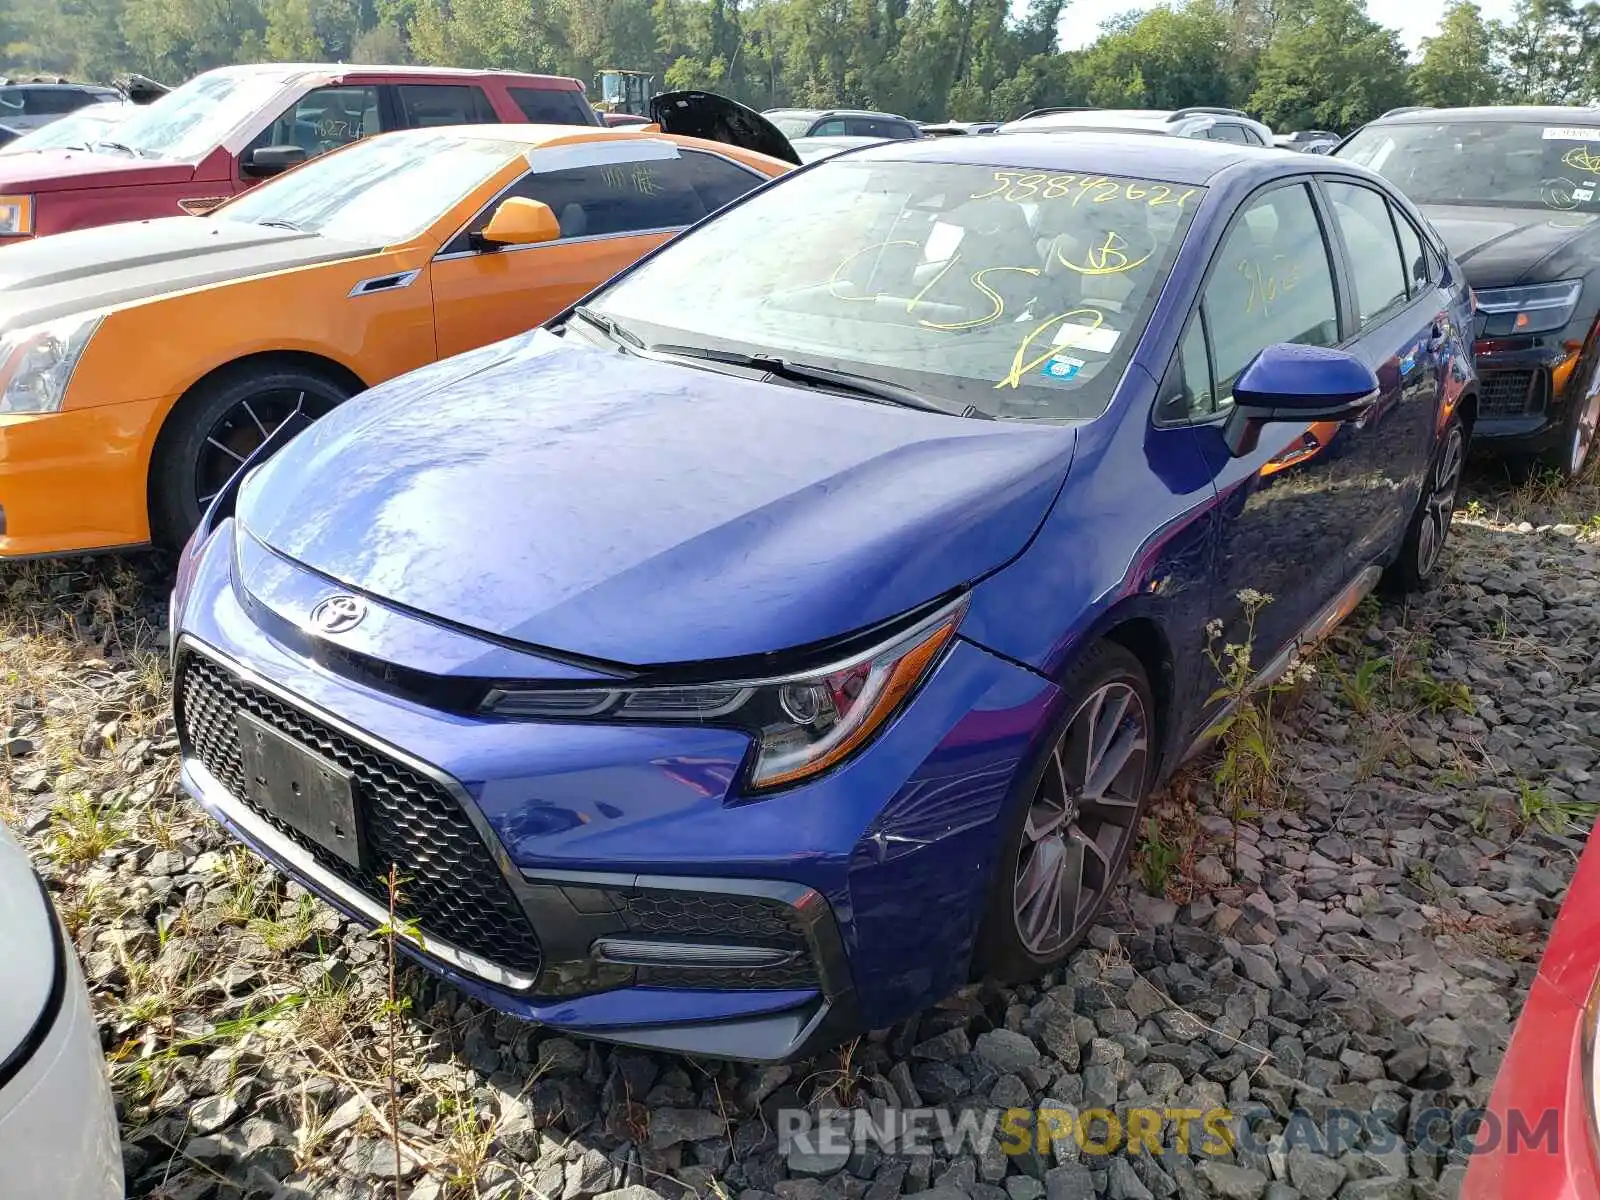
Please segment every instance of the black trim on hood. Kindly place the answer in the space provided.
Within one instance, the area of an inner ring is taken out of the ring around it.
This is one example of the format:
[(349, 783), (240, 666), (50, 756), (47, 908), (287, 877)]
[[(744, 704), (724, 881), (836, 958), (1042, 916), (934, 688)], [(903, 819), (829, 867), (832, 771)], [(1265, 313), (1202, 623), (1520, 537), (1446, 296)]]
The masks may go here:
[(785, 135), (761, 114), (729, 98), (708, 92), (685, 90), (660, 94), (652, 98), (649, 105), (651, 120), (666, 133), (726, 143), (801, 166), (802, 160)]
[(34, 874), (52, 933), (53, 967), (51, 986), (42, 1009), (29, 1031), (19, 1043), (0, 1063), (0, 1090), (8, 1085), (27, 1065), (47, 1040), (55, 1025), (64, 1004), (67, 976), (66, 935), (42, 878)]

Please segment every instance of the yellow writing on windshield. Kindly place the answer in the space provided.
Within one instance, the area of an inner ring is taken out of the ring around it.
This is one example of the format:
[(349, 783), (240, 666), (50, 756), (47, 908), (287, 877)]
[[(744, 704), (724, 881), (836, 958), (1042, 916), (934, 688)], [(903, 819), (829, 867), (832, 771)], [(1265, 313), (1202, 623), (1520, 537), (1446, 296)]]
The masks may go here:
[(1097, 329), (1106, 321), (1102, 310), (1090, 307), (1080, 307), (1047, 318), (1035, 325), (1017, 346), (1008, 374), (995, 385), (995, 389), (1018, 388), (1024, 376), (1037, 369), (1057, 354), (1058, 349), (1052, 340), (1041, 353), (1030, 359), (1029, 355), (1037, 349), (1040, 336), (1050, 329), (1059, 327), (1071, 318), (1084, 317), (1093, 320), (1088, 329)]
[(1127, 252), (1129, 244), (1123, 236), (1113, 231), (1106, 231), (1102, 239), (1098, 241), (1085, 252), (1085, 262), (1077, 263), (1069, 260), (1058, 245), (1055, 251), (1056, 260), (1063, 266), (1080, 274), (1094, 276), (1117, 274), (1133, 270), (1147, 262), (1153, 253), (1153, 249), (1137, 259), (1131, 259)]
[(1181, 208), (1198, 189), (1191, 188), (1176, 194), (1174, 189), (1166, 185), (1113, 180), (1103, 176), (1054, 175), (1001, 169), (992, 173), (996, 186), (992, 189), (971, 194), (970, 199), (997, 199), (1017, 203), (1035, 200), (1068, 200), (1075, 207), (1088, 196), (1091, 203), (1104, 203), (1116, 200), (1144, 202), (1150, 206), (1175, 205)]
[(906, 240), (891, 240), (865, 246), (845, 256), (834, 269), (828, 281), (829, 294), (838, 300), (873, 301), (882, 293), (871, 295), (851, 295), (841, 294), (838, 289), (842, 277), (855, 262), (864, 256), (875, 251), (881, 251), (894, 246), (904, 246), (920, 248), (921, 242)]
[(1578, 171), (1593, 174), (1600, 174), (1600, 155), (1595, 154), (1589, 146), (1585, 145), (1569, 150), (1562, 158), (1562, 163)]
[[(953, 331), (977, 328), (999, 319), (1005, 311), (1004, 301), (998, 293), (984, 282), (984, 277), (992, 273), (1010, 271), (1036, 277), (1041, 274), (1040, 268), (999, 266), (981, 269), (970, 277), (971, 284), (990, 301), (991, 310), (981, 317), (954, 323), (937, 323), (919, 319), (919, 323), (927, 328), (943, 331)], [(909, 313), (923, 293), (919, 294), (907, 308)]]

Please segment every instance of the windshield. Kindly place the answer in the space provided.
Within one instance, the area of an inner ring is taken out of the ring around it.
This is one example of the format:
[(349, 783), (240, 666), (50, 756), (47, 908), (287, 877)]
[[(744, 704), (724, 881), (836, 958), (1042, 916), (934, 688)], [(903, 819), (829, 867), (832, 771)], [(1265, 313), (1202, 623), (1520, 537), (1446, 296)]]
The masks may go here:
[(262, 108), (282, 89), (286, 78), (282, 73), (224, 69), (200, 75), (146, 107), (118, 127), (112, 140), (138, 155), (152, 158), (193, 159), (209, 153), (230, 133)]
[(756, 196), (681, 239), (592, 301), (589, 307), (645, 341), (772, 356), (896, 384), (951, 409), (1005, 417), (1061, 419), (1090, 418), (1106, 408), (1204, 189), (1101, 175), (1033, 172), (963, 164), (840, 159), (824, 163)]
[(1337, 155), (1380, 173), (1417, 203), (1512, 207), (1539, 207), (1560, 211), (1600, 211), (1600, 122), (1590, 128), (1523, 122), (1493, 122), (1401, 123), (1371, 126), (1359, 131)]
[(768, 115), (767, 119), (773, 124), (787, 137), (802, 137), (807, 135), (814, 121), (814, 116), (803, 114), (801, 115)]
[(444, 216), (455, 205), (527, 149), (521, 142), (430, 132), (412, 134), (392, 134), (362, 141), (317, 159), (260, 186), (215, 211), (216, 218), (279, 225), (366, 244), (394, 245), (415, 238)]
[(109, 104), (94, 104), (58, 119), (18, 138), (6, 146), (0, 153), (11, 153), (47, 149), (88, 148), (92, 141), (110, 135), (108, 131), (128, 115), (127, 111), (132, 105)]

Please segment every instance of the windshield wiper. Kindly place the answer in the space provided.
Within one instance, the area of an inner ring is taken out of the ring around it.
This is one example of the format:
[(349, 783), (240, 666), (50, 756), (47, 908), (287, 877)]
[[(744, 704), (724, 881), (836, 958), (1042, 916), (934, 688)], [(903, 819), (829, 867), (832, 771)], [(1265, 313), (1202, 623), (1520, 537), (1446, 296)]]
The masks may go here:
[(290, 220), (283, 218), (263, 218), (256, 221), (258, 225), (275, 228), (279, 228), (296, 232), (305, 232), (302, 226)]
[(613, 319), (597, 313), (584, 304), (573, 308), (573, 315), (581, 319), (586, 323), (599, 330), (615, 343), (631, 348), (644, 349), (644, 342), (635, 335), (621, 326)]
[(669, 356), (704, 360), (764, 371), (778, 378), (801, 384), (828, 388), (903, 407), (946, 415), (958, 415), (983, 419), (995, 419), (993, 415), (970, 406), (958, 412), (934, 403), (913, 390), (885, 381), (851, 372), (795, 362), (773, 356), (719, 350), (703, 347), (669, 344), (658, 344), (649, 347), (651, 352)]
[(130, 157), (139, 157), (139, 153), (132, 148), (119, 142), (108, 140), (95, 140), (92, 148), (97, 150), (106, 149), (122, 153)]

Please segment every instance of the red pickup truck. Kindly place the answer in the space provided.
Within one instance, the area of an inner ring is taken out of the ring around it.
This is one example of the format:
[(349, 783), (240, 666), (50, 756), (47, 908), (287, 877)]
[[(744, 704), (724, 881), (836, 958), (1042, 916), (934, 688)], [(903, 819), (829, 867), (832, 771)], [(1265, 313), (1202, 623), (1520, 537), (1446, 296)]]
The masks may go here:
[(0, 247), (12, 240), (115, 222), (202, 212), (260, 180), (314, 156), (374, 133), (421, 126), (503, 122), (602, 125), (578, 80), (551, 76), (424, 67), (362, 67), (335, 65), (267, 64), (229, 67), (203, 73), (116, 126), (89, 149), (39, 151), (0, 156)]

